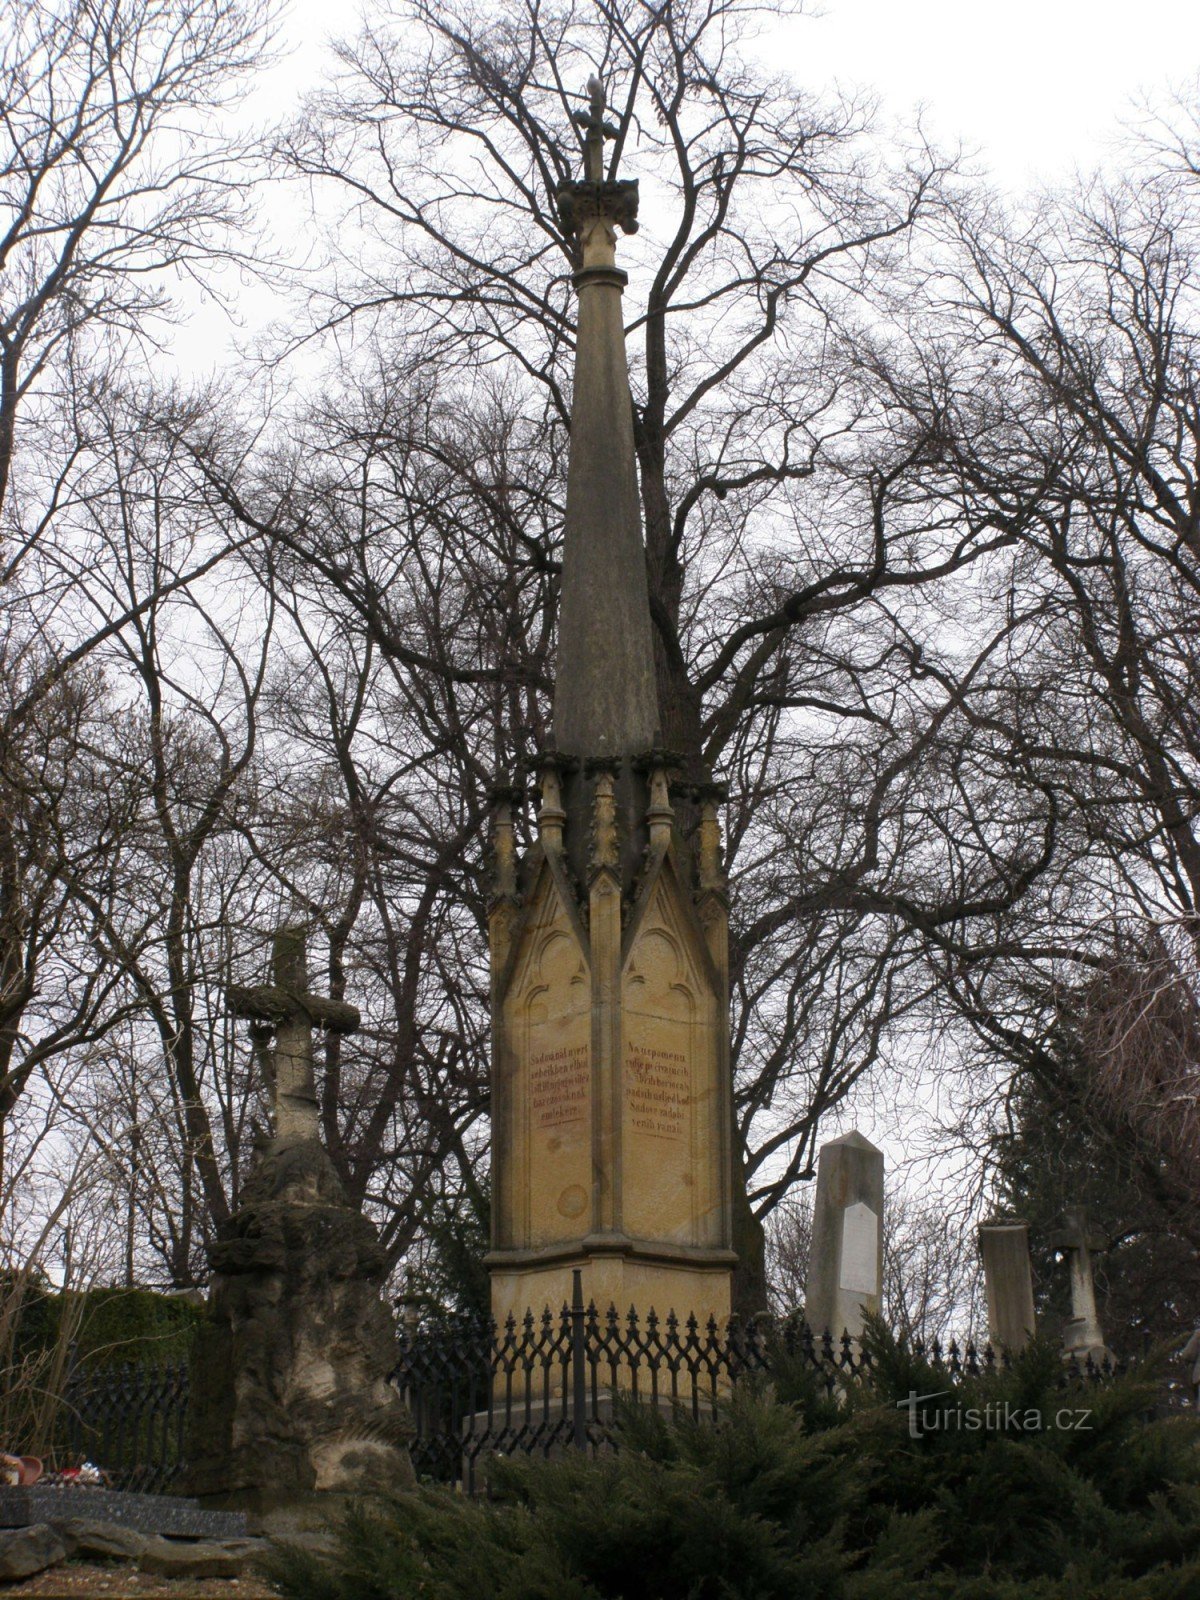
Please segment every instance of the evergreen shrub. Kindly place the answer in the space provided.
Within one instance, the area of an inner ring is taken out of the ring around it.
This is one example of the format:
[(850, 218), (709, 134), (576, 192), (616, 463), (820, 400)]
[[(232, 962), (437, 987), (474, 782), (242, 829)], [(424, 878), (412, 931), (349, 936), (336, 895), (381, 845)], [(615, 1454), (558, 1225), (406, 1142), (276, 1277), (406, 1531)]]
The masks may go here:
[[(1152, 1364), (1109, 1384), (1060, 1385), (1062, 1365), (1054, 1348), (1035, 1344), (1006, 1372), (954, 1382), (905, 1351), (875, 1325), (869, 1336), (875, 1360), (874, 1376), (835, 1401), (803, 1365), (778, 1357), (769, 1384), (740, 1388), (721, 1409), (718, 1425), (627, 1404), (619, 1417), (619, 1451), (592, 1459), (569, 1452), (555, 1460), (496, 1459), (489, 1470), (493, 1500), (471, 1500), (431, 1486), (353, 1511), (340, 1525), (332, 1555), (281, 1547), (272, 1560), (272, 1577), (295, 1600), (729, 1600), (1200, 1600), (1200, 1430), (1191, 1415), (1148, 1418), (1156, 1388)], [(1053, 1425), (1067, 1411), (1089, 1413), (1069, 1427)]]

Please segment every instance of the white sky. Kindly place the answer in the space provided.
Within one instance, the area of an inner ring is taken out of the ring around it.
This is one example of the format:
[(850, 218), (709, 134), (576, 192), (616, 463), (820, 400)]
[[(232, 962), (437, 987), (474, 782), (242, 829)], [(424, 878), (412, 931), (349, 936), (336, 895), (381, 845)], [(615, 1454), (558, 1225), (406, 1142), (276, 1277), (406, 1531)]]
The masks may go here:
[[(1195, 0), (1140, 0), (1135, 6), (1110, 0), (1006, 0), (1003, 5), (968, 4), (963, 0), (825, 0), (819, 11), (814, 0), (808, 15), (764, 24), (758, 48), (763, 59), (814, 92), (829, 83), (876, 94), (883, 120), (911, 128), (919, 112), (926, 132), (944, 149), (961, 144), (971, 166), (1014, 195), (1067, 181), (1074, 171), (1112, 165), (1121, 124), (1135, 121), (1139, 104), (1164, 105), (1174, 90), (1200, 92), (1200, 4)], [(351, 2), (332, 8), (327, 0), (291, 0), (280, 34), (285, 57), (265, 71), (248, 109), (259, 123), (279, 119), (319, 80), (330, 60), (325, 45), (330, 35), (353, 34), (364, 8)], [(231, 333), (218, 308), (199, 306), (177, 336), (175, 355), (195, 372), (220, 364)], [(897, 1124), (912, 1121), (916, 1108), (857, 1104), (822, 1129), (823, 1138), (835, 1137), (856, 1116), (863, 1130), (885, 1145), (891, 1166), (907, 1143)], [(241, 300), (246, 333), (278, 307), (257, 292)], [(286, 214), (267, 202), (276, 225), (287, 226)]]
[[(906, 121), (922, 106), (930, 129), (942, 140), (977, 150), (997, 180), (1011, 188), (1066, 177), (1076, 165), (1087, 168), (1103, 157), (1105, 144), (1140, 93), (1161, 97), (1200, 72), (1200, 5), (1184, 0), (1005, 0), (1004, 5), (938, 0), (814, 0), (808, 15), (763, 24), (763, 43), (775, 63), (811, 90), (832, 81), (877, 91), (886, 111)], [(293, 53), (265, 76), (261, 102), (281, 111), (319, 75), (327, 36), (353, 32), (361, 5), (330, 6), (328, 0), (290, 0), (280, 40)]]
[(943, 142), (962, 141), (1006, 188), (1023, 189), (1036, 182), (1053, 183), (1104, 159), (1108, 142), (1141, 94), (1160, 100), (1200, 70), (1200, 7), (1192, 0), (1005, 0), (1005, 4), (971, 4), (961, 0), (827, 0), (822, 17), (810, 16), (780, 25), (781, 61), (812, 88), (829, 79), (874, 88), (888, 111), (904, 118), (923, 106), (929, 130)]
[[(758, 48), (764, 60), (814, 91), (832, 83), (878, 96), (882, 121), (911, 129), (918, 114), (927, 133), (944, 149), (961, 145), (972, 166), (1014, 194), (1068, 180), (1074, 171), (1112, 162), (1121, 123), (1134, 121), (1139, 101), (1160, 104), (1190, 83), (1200, 94), (1200, 5), (1194, 0), (1142, 0), (1134, 6), (1114, 0), (1007, 0), (1003, 6), (965, 3), (961, 0), (812, 0), (809, 14), (770, 22), (764, 17)], [(259, 125), (284, 118), (330, 65), (328, 38), (355, 33), (360, 15), (389, 9), (386, 4), (330, 6), (329, 0), (289, 0), (278, 37), (282, 57), (263, 72), (246, 112)], [(173, 354), (183, 370), (196, 377), (220, 368), (237, 337), (218, 305), (183, 294), (187, 320), (175, 333)], [(282, 309), (269, 293), (258, 288), (238, 294), (243, 336), (252, 335)], [(293, 192), (279, 206), (265, 202), (273, 228), (288, 229), (287, 207), (304, 202)]]

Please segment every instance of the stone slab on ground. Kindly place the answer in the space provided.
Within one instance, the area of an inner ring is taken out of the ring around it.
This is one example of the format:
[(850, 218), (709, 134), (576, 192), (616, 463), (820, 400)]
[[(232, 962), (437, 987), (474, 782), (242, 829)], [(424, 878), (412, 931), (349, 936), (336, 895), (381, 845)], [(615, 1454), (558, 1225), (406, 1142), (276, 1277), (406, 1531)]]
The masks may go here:
[(68, 1552), (66, 1542), (46, 1523), (37, 1523), (32, 1525), (0, 1532), (0, 1580), (5, 1582), (22, 1579), (37, 1573), (65, 1559)]
[(239, 1576), (247, 1563), (248, 1556), (224, 1549), (221, 1545), (205, 1541), (175, 1541), (154, 1535), (147, 1540), (145, 1546), (137, 1558), (137, 1564), (141, 1571), (161, 1576), (195, 1579), (231, 1579)]
[(55, 1531), (61, 1535), (72, 1556), (105, 1560), (134, 1560), (142, 1553), (150, 1536), (117, 1523), (74, 1517), (53, 1523)]
[(193, 1580), (167, 1579), (127, 1567), (69, 1562), (22, 1582), (4, 1586), (3, 1600), (278, 1600), (277, 1593), (258, 1578)]
[(244, 1537), (247, 1531), (246, 1519), (243, 1513), (205, 1509), (195, 1499), (169, 1495), (143, 1495), (97, 1488), (53, 1485), (0, 1488), (0, 1528), (23, 1527), (39, 1523), (57, 1523), (78, 1517), (93, 1521), (113, 1522), (145, 1533), (219, 1539)]

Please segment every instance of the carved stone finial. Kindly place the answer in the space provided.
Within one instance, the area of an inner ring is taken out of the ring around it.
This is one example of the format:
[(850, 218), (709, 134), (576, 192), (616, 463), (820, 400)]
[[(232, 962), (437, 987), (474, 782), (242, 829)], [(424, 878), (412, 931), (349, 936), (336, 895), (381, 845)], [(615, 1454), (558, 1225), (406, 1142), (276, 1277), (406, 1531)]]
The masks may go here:
[(589, 110), (576, 112), (572, 120), (584, 131), (584, 182), (601, 184), (604, 180), (603, 144), (605, 139), (617, 139), (620, 129), (604, 119), (607, 99), (603, 81), (594, 73), (588, 77), (586, 88)]
[(651, 849), (665, 849), (669, 842), (675, 819), (674, 810), (671, 802), (668, 770), (666, 765), (655, 762), (650, 769), (650, 793), (647, 817)]
[(727, 885), (721, 854), (721, 829), (717, 810), (719, 801), (724, 798), (723, 790), (715, 784), (698, 785), (697, 796), (700, 808), (697, 848), (697, 879), (700, 892), (724, 893)]
[(560, 222), (565, 233), (578, 240), (584, 270), (615, 267), (616, 229), (628, 234), (637, 232), (638, 182), (605, 179), (603, 141), (618, 138), (619, 128), (604, 120), (606, 98), (602, 82), (594, 73), (588, 81), (589, 110), (575, 113), (574, 120), (584, 133), (584, 174), (582, 180), (560, 183), (556, 196)]
[(506, 900), (515, 902), (517, 898), (517, 859), (513, 810), (516, 792), (511, 784), (500, 782), (493, 791), (493, 873), (492, 894), (496, 901)]
[(548, 754), (539, 762), (539, 774), (541, 785), (541, 803), (537, 819), (540, 840), (547, 851), (561, 855), (563, 845), (563, 830), (566, 819), (562, 798), (562, 776), (561, 763), (555, 754)]

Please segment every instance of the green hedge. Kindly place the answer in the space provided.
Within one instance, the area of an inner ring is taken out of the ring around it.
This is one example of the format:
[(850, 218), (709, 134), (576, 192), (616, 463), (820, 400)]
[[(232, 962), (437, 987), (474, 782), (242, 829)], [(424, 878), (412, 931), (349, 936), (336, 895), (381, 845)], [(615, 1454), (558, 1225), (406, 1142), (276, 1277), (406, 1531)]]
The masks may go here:
[(17, 1362), (51, 1350), (63, 1335), (74, 1343), (76, 1366), (96, 1369), (125, 1362), (163, 1364), (187, 1360), (193, 1331), (202, 1317), (202, 1308), (182, 1297), (143, 1289), (99, 1288), (83, 1291), (60, 1291), (45, 1282), (23, 1285), (23, 1301), (13, 1341), (13, 1353)]

